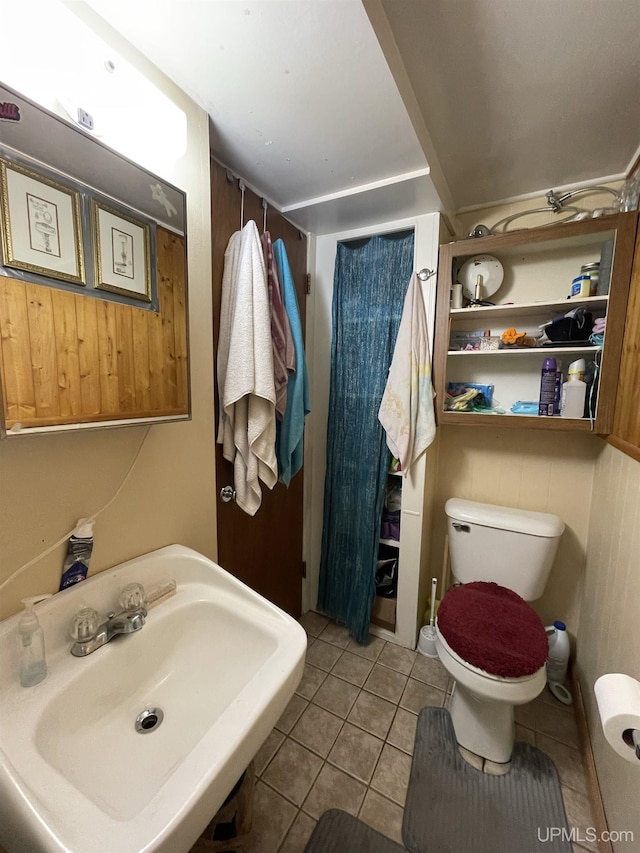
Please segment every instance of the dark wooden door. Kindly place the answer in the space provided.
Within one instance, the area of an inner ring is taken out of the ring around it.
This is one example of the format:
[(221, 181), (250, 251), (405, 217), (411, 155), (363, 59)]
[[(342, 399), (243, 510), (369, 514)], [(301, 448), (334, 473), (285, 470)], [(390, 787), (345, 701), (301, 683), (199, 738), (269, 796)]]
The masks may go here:
[[(218, 562), (224, 568), (290, 614), (296, 617), (301, 613), (303, 500), (303, 470), (293, 478), (288, 489), (279, 481), (271, 492), (262, 484), (262, 503), (256, 515), (251, 517), (238, 508), (235, 502), (225, 503), (220, 499), (220, 490), (227, 485), (233, 485), (233, 466), (223, 457), (221, 446), (216, 444), (216, 462)], [(242, 197), (237, 180), (229, 181), (225, 169), (213, 160), (211, 166), (213, 293), (214, 327), (214, 354), (217, 350), (224, 254), (231, 235), (240, 228)], [(301, 232), (270, 207), (267, 213), (267, 228), (274, 242), (280, 237), (284, 240), (295, 284), (304, 329), (305, 314), (307, 241)], [(244, 223), (253, 218), (262, 234), (264, 212), (259, 197), (247, 189), (244, 195)], [(219, 401), (216, 387), (215, 399), (217, 427)]]

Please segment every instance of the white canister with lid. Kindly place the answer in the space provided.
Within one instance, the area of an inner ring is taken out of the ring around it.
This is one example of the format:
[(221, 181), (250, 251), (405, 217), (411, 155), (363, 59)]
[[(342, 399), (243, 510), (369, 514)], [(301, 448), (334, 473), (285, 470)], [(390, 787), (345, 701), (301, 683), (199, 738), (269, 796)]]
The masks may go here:
[(581, 273), (581, 274), (572, 280), (570, 298), (583, 298), (591, 295), (591, 280), (588, 274)]
[(582, 265), (580, 275), (588, 275), (590, 280), (590, 291), (589, 295), (593, 296), (597, 295), (599, 282), (600, 262), (596, 260), (596, 262), (589, 263)]

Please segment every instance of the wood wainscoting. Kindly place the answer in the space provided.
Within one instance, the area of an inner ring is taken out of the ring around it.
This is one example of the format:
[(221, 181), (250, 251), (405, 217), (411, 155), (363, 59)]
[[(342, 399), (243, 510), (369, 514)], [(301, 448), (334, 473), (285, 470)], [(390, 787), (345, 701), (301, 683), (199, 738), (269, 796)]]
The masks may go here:
[(186, 288), (186, 250), (184, 238), (158, 226), (156, 243), (157, 249), (158, 312), (93, 297), (83, 292), (76, 293), (5, 277), (0, 278), (0, 371), (4, 425), (7, 431), (17, 424), (27, 428), (121, 420), (187, 416), (190, 412)]

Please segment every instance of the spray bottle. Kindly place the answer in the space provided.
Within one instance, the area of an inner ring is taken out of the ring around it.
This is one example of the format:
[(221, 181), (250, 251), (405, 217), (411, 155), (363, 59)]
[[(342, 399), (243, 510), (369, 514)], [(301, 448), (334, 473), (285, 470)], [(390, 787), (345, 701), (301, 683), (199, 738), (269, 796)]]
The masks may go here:
[(557, 364), (555, 358), (545, 358), (542, 368), (540, 390), (538, 415), (543, 416), (553, 416), (554, 412), (554, 402), (557, 368)]

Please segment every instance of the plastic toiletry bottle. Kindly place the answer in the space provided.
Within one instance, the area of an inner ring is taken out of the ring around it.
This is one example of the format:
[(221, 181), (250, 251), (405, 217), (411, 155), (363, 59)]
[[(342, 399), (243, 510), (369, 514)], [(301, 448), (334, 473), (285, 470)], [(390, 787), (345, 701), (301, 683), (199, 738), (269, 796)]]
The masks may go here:
[(86, 579), (93, 546), (93, 521), (83, 518), (78, 520), (77, 524), (69, 540), (63, 567), (63, 571), (59, 588), (60, 591), (81, 581)]
[(545, 630), (548, 636), (549, 648), (549, 653), (547, 663), (547, 681), (550, 683), (557, 683), (561, 684), (566, 680), (570, 651), (570, 643), (565, 623), (559, 621), (555, 621), (552, 626), (548, 626)]
[(42, 681), (47, 676), (47, 670), (43, 630), (36, 615), (32, 609), (35, 604), (49, 597), (49, 595), (40, 595), (27, 598), (22, 601), (25, 606), (25, 611), (19, 621), (18, 626), (19, 676), (22, 687), (31, 687)]
[(570, 364), (568, 370), (568, 380), (562, 385), (562, 398), (560, 414), (564, 418), (582, 418), (584, 414), (585, 402), (587, 386), (584, 380), (585, 371), (586, 367), (584, 359), (578, 359)]
[(557, 364), (555, 358), (546, 358), (543, 363), (541, 375), (540, 393), (539, 402), (538, 414), (542, 416), (553, 416), (554, 412), (554, 402), (557, 368)]

